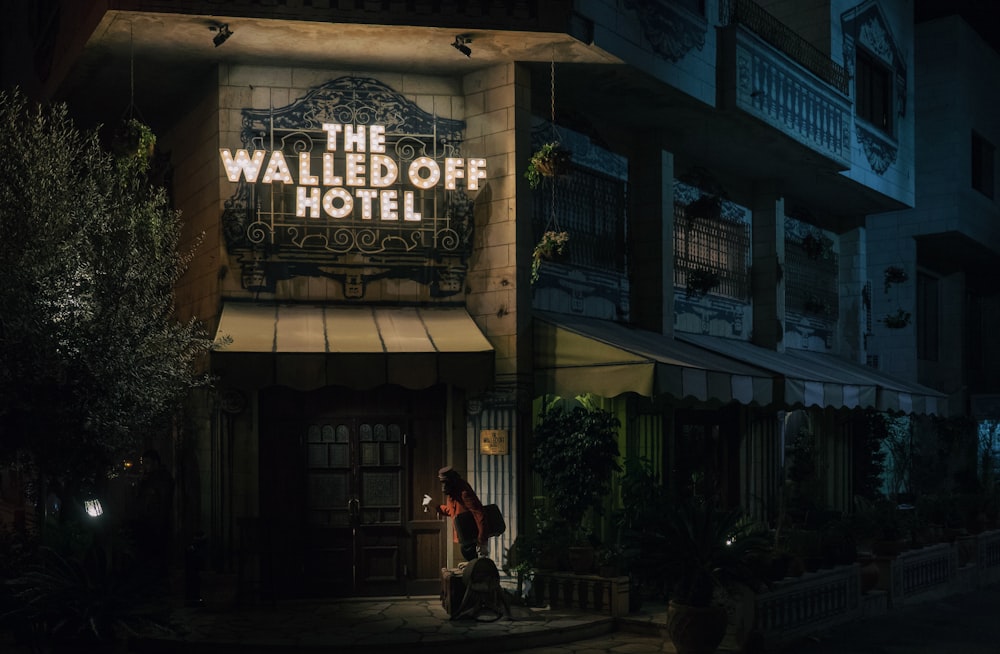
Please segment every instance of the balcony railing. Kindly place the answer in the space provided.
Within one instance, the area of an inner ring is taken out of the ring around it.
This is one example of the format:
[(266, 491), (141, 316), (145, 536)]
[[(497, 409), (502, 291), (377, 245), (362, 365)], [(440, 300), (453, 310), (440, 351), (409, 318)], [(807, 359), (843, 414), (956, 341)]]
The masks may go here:
[(844, 95), (848, 95), (848, 85), (849, 77), (846, 69), (833, 61), (825, 54), (751, 0), (721, 0), (720, 5), (720, 23), (724, 25), (741, 25), (800, 64), (821, 79), (837, 89)]

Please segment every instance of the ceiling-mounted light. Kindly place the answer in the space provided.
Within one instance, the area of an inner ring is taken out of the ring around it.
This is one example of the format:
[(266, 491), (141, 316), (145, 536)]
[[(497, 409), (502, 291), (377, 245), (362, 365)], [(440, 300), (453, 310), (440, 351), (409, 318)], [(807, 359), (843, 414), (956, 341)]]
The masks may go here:
[(471, 43), (471, 38), (465, 35), (457, 35), (452, 45), (452, 46), (467, 57), (471, 57), (471, 50), (467, 44)]
[(215, 47), (218, 47), (224, 43), (233, 33), (227, 24), (214, 24), (209, 27), (210, 30), (219, 32), (214, 36), (213, 41)]

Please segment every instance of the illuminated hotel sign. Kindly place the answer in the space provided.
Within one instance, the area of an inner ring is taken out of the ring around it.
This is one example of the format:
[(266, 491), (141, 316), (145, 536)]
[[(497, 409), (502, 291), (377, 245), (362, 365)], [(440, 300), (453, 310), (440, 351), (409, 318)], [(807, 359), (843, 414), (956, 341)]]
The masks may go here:
[(479, 190), (479, 180), (486, 178), (486, 159), (474, 158), (445, 157), (443, 167), (433, 158), (426, 156), (415, 157), (402, 171), (398, 161), (386, 153), (385, 126), (322, 123), (326, 141), (319, 168), (314, 171), (314, 155), (310, 152), (299, 152), (291, 167), (282, 150), (271, 151), (238, 149), (234, 157), (230, 149), (219, 149), (229, 182), (238, 182), (243, 179), (252, 184), (259, 180), (265, 184), (295, 184), (295, 217), (319, 220), (321, 216), (334, 219), (357, 217), (367, 220), (420, 222), (423, 214), (415, 209), (414, 189), (426, 191), (442, 185), (445, 190), (458, 190), (460, 180), (467, 191)]
[(383, 283), (383, 300), (396, 291), (391, 280), (410, 280), (424, 287), (428, 298), (454, 296), (462, 291), (472, 249), (474, 195), (487, 180), (486, 160), (463, 155), (465, 121), (430, 113), (415, 101), (373, 78), (341, 77), (309, 90), (304, 96), (283, 107), (241, 109), (238, 144), (219, 149), (222, 173), (234, 189), (221, 216), (227, 251), (240, 266), (242, 286), (249, 291), (275, 291), (277, 282), (298, 277), (322, 277), (339, 281), (345, 299), (362, 299), (371, 283)]

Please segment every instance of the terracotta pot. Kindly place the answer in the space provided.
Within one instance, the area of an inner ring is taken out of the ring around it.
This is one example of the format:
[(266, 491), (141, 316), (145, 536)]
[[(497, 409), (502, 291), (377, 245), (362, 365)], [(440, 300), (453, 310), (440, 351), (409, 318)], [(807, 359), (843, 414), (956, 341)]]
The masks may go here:
[(725, 608), (720, 606), (697, 607), (669, 601), (666, 619), (666, 629), (678, 654), (711, 654), (715, 652), (725, 636), (728, 618)]

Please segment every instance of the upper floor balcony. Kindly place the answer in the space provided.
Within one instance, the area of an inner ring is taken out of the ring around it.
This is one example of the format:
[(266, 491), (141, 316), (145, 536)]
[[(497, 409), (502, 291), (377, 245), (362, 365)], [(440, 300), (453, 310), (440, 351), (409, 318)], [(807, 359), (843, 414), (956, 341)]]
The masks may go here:
[(850, 168), (851, 161), (851, 127), (853, 118), (848, 86), (849, 78), (846, 70), (751, 0), (725, 0), (721, 6), (720, 19), (723, 27), (719, 34), (718, 67), (720, 71), (719, 103), (721, 108), (742, 112), (761, 121), (822, 155), (842, 169)]

